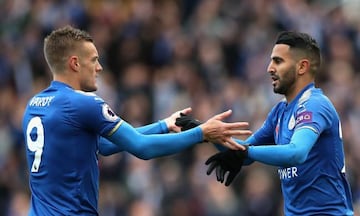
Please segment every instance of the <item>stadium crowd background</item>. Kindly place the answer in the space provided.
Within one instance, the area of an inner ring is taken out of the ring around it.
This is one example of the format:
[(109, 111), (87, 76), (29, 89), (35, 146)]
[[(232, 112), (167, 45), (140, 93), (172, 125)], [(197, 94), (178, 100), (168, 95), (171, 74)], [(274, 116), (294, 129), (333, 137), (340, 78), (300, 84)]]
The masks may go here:
[[(344, 145), (346, 153), (347, 174), (350, 180), (356, 212), (360, 209), (360, 32), (359, 0), (352, 0), (339, 5), (337, 1), (305, 0), (147, 0), (0, 0), (0, 7), (0, 114), (0, 215), (11, 216), (26, 215), (29, 201), (29, 195), (24, 142), (21, 126), (23, 110), (27, 101), (32, 95), (48, 85), (51, 77), (42, 53), (44, 36), (54, 29), (69, 24), (88, 31), (94, 37), (104, 69), (99, 79), (100, 86), (97, 93), (107, 101), (121, 117), (135, 126), (143, 125), (163, 118), (175, 111), (189, 106), (193, 107), (193, 113), (199, 120), (205, 120), (215, 114), (230, 108), (234, 111), (230, 121), (250, 121), (252, 131), (259, 127), (272, 107), (281, 97), (273, 93), (270, 78), (266, 70), (275, 37), (280, 30), (297, 30), (309, 33), (317, 39), (322, 49), (324, 64), (317, 83), (335, 104), (342, 120)], [(99, 209), (102, 216), (218, 216), (268, 216), (281, 215), (282, 207), (278, 176), (275, 168), (257, 163), (243, 169), (236, 181), (228, 188), (216, 182), (215, 177), (206, 175), (204, 161), (217, 150), (210, 144), (202, 144), (176, 155), (147, 161), (140, 160), (126, 153), (122, 153), (108, 157), (100, 157), (99, 164), (101, 172)]]

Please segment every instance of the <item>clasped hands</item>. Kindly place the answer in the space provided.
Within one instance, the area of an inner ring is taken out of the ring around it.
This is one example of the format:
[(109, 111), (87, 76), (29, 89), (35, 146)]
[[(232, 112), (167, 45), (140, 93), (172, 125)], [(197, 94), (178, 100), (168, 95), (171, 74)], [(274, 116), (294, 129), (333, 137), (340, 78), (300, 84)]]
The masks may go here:
[[(244, 161), (247, 157), (247, 152), (248, 146), (238, 144), (233, 140), (231, 140), (235, 143), (228, 143), (224, 145), (230, 149), (217, 153), (208, 158), (205, 163), (208, 167), (207, 171), (207, 175), (211, 175), (211, 173), (215, 170), (216, 175), (217, 179), (221, 184), (225, 182), (225, 186), (229, 186), (241, 170)], [(175, 125), (181, 128), (182, 131), (184, 131), (204, 124), (198, 120), (194, 118), (189, 114), (180, 113), (180, 117), (176, 118)], [(251, 134), (251, 132), (247, 131), (242, 134), (247, 135)], [(222, 118), (221, 114), (218, 115), (214, 117), (215, 119), (217, 117)], [(232, 148), (234, 144), (239, 147), (241, 148)], [(214, 118), (207, 120), (208, 123)], [(211, 140), (206, 140), (212, 142)]]

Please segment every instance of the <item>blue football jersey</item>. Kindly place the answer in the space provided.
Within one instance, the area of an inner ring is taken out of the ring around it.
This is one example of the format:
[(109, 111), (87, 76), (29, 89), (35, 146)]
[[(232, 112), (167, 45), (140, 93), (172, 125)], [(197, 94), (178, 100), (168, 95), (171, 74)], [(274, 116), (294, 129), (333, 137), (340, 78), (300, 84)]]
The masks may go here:
[(318, 139), (309, 153), (305, 162), (299, 165), (292, 167), (279, 167), (278, 172), (281, 182), (282, 190), (284, 201), (284, 215), (353, 215), (352, 200), (349, 185), (345, 177), (345, 163), (342, 136), (341, 125), (338, 114), (329, 99), (312, 83), (302, 90), (302, 91), (291, 103), (287, 104), (285, 100), (281, 101), (272, 109), (263, 125), (254, 135), (257, 143), (270, 143), (281, 145), (290, 143), (291, 138), (295, 130), (305, 127), (314, 131), (319, 135)]
[(61, 82), (53, 81), (49, 87), (29, 100), (23, 118), (23, 129), (26, 142), (26, 150), (30, 181), (31, 199), (30, 215), (97, 215), (98, 191), (99, 184), (98, 153), (98, 143), (100, 136), (106, 136), (113, 132), (120, 124), (121, 120), (102, 99), (93, 94), (75, 90)]

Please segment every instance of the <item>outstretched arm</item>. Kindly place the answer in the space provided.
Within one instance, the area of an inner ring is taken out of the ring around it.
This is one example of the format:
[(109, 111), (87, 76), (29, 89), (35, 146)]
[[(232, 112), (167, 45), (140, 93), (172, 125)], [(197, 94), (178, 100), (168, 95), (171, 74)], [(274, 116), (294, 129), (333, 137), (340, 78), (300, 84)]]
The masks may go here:
[(117, 153), (122, 152), (123, 150), (121, 147), (121, 146), (116, 145), (109, 140), (101, 136), (100, 135), (99, 144), (99, 154), (103, 155), (104, 156), (108, 156)]
[[(175, 125), (176, 125), (181, 128), (182, 131), (188, 130), (195, 127), (200, 125), (203, 124), (202, 122), (196, 119), (190, 115), (184, 114), (186, 113), (181, 113), (179, 118), (176, 119)], [(250, 143), (255, 143), (255, 139), (251, 136), (245, 141), (233, 138), (233, 139), (236, 143), (237, 144), (243, 145), (247, 145)], [(226, 146), (216, 143), (214, 143), (214, 146), (220, 151), (224, 151), (228, 149)], [(247, 134), (249, 135), (252, 133), (249, 131), (251, 133)]]
[(281, 145), (269, 145), (253, 146), (249, 146), (248, 151), (248, 157), (253, 160), (261, 162), (269, 165), (280, 166), (284, 167), (297, 165), (303, 163), (306, 159), (309, 153), (319, 136), (316, 132), (308, 128), (302, 128), (295, 131), (293, 135), (289, 144)]
[[(209, 166), (207, 172), (209, 176), (215, 169), (217, 180), (222, 183), (225, 182), (225, 186), (229, 186), (240, 171), (243, 165), (248, 161), (255, 160), (270, 165), (286, 167), (293, 166), (303, 163), (307, 159), (308, 154), (318, 138), (318, 134), (314, 131), (308, 128), (302, 128), (295, 131), (289, 144), (279, 145), (259, 145), (255, 146), (251, 145), (244, 151), (227, 150), (214, 154), (204, 163)], [(226, 173), (230, 173), (227, 176)]]
[[(135, 128), (139, 133), (147, 135), (152, 134), (161, 134), (171, 132), (178, 132), (182, 129), (179, 126), (175, 125), (176, 118), (180, 117), (180, 113), (190, 114), (189, 113), (193, 110), (189, 107), (179, 111), (174, 112), (173, 114), (163, 120), (159, 120), (159, 121), (151, 124)], [(100, 137), (99, 144), (99, 153), (104, 156), (106, 156), (121, 152), (123, 149), (119, 146), (113, 143), (107, 139), (103, 137)]]
[(193, 145), (202, 141), (203, 137), (202, 130), (198, 127), (193, 129), (193, 130), (182, 133), (157, 134), (145, 135), (140, 133), (131, 126), (127, 122), (123, 122), (119, 128), (108, 138), (113, 144), (126, 151), (134, 155), (139, 158), (144, 159), (149, 159), (162, 156), (173, 154), (185, 149)]
[(157, 134), (168, 133), (169, 131), (169, 130), (165, 121), (163, 120), (158, 120), (160, 121), (151, 124), (135, 128), (139, 133), (144, 134)]
[[(165, 121), (163, 120), (159, 120), (161, 121), (144, 126), (136, 128), (134, 128), (136, 131), (142, 134), (156, 134), (167, 133), (168, 129)], [(103, 137), (100, 137), (99, 142), (99, 153), (104, 156), (108, 156), (113, 154), (118, 153), (123, 151), (123, 148), (113, 143), (109, 140)]]
[(112, 133), (108, 138), (112, 142), (117, 145), (122, 149), (131, 153), (139, 158), (146, 159), (168, 155), (176, 153), (196, 144), (201, 142), (206, 139), (208, 141), (220, 143), (226, 147), (239, 150), (245, 148), (236, 143), (231, 137), (237, 135), (247, 135), (251, 134), (251, 131), (238, 129), (241, 128), (246, 128), (249, 124), (245, 122), (227, 123), (221, 121), (230, 115), (232, 111), (227, 111), (215, 116), (200, 126), (184, 132), (178, 133), (159, 134), (145, 135), (138, 132), (130, 125), (123, 120), (119, 128)]

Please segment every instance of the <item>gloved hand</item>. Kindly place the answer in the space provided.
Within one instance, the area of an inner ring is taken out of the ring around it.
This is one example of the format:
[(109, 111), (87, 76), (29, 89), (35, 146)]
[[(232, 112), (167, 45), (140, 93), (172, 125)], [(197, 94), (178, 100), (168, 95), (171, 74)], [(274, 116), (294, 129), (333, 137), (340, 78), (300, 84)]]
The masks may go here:
[[(229, 150), (231, 149), (221, 152), (220, 152), (208, 158), (205, 164), (209, 166), (207, 170), (207, 175), (210, 175), (214, 169), (216, 169), (216, 173), (217, 181), (221, 182), (222, 184), (225, 180), (225, 186), (229, 186), (237, 175), (241, 170), (244, 161), (247, 157), (247, 152), (248, 146), (246, 146), (246, 150), (245, 151), (235, 150)], [(228, 171), (229, 173), (226, 179), (225, 178), (225, 176)]]
[(181, 127), (181, 131), (185, 131), (198, 126), (203, 123), (189, 115), (185, 115), (187, 114), (180, 113), (180, 117), (176, 119), (175, 125)]

